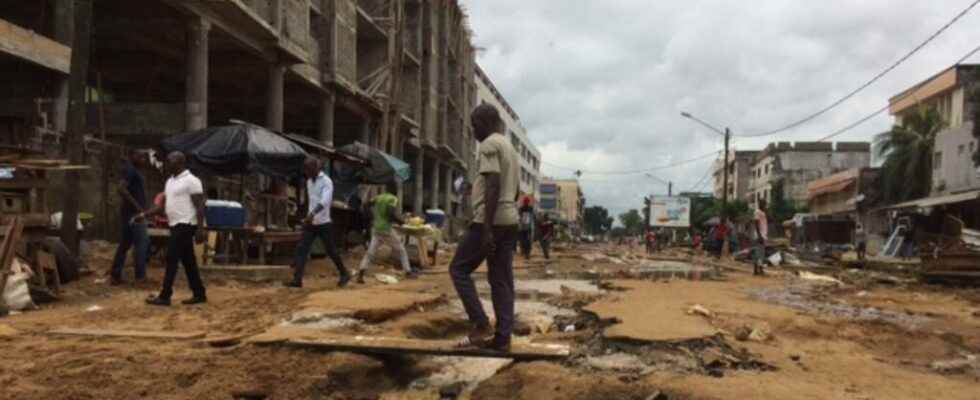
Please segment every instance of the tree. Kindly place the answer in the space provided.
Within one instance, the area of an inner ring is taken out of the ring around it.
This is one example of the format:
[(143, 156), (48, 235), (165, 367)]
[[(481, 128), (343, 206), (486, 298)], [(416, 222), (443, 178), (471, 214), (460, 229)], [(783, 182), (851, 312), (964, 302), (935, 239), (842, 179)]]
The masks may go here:
[(600, 235), (606, 233), (611, 229), (614, 219), (610, 217), (607, 209), (601, 206), (594, 206), (584, 209), (584, 221), (586, 232), (592, 235)]
[(627, 212), (619, 215), (619, 221), (625, 229), (627, 234), (638, 234), (643, 232), (643, 224), (644, 226), (643, 218), (637, 209), (632, 209)]
[(796, 213), (805, 211), (805, 207), (798, 207), (792, 202), (785, 198), (784, 187), (784, 182), (780, 180), (774, 183), (772, 189), (772, 198), (768, 210), (768, 215), (771, 220), (781, 224), (783, 222), (789, 219), (792, 219)]
[(901, 124), (895, 126), (889, 131), (875, 136), (875, 142), (879, 155), (886, 157), (881, 169), (883, 196), (887, 202), (894, 203), (928, 196), (932, 187), (932, 170), (935, 139), (940, 131), (946, 126), (936, 108), (921, 106), (902, 118)]
[(716, 212), (718, 208), (716, 206), (717, 200), (712, 197), (691, 197), (691, 219), (690, 223), (693, 228), (702, 228), (709, 219), (718, 215), (712, 214), (712, 210)]

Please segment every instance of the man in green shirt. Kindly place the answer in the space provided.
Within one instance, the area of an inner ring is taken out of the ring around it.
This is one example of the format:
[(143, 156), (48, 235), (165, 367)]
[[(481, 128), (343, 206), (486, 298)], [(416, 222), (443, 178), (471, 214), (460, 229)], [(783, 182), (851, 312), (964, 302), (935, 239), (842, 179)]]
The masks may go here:
[(370, 263), (375, 260), (378, 247), (384, 245), (391, 247), (394, 252), (398, 254), (403, 269), (410, 279), (417, 278), (417, 273), (411, 269), (406, 250), (400, 238), (393, 230), (393, 222), (404, 224), (399, 212), (399, 199), (391, 193), (386, 192), (379, 195), (372, 200), (370, 205), (373, 217), (371, 241), (368, 249), (361, 263), (357, 278), (358, 283), (364, 283), (364, 274)]

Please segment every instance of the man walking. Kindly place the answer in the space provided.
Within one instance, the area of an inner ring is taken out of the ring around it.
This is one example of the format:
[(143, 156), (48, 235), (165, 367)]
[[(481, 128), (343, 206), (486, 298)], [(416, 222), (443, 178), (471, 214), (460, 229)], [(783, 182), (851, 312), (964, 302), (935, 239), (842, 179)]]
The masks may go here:
[(543, 254), (546, 260), (550, 258), (550, 244), (554, 237), (555, 232), (554, 223), (551, 219), (550, 214), (544, 213), (538, 226), (539, 232), (539, 243), (542, 249)]
[(374, 262), (378, 248), (382, 245), (388, 245), (398, 256), (403, 270), (409, 279), (417, 278), (417, 272), (413, 271), (410, 265), (407, 252), (400, 237), (393, 230), (392, 223), (405, 224), (398, 210), (399, 206), (399, 199), (389, 192), (385, 192), (375, 198), (371, 203), (372, 215), (371, 241), (367, 251), (361, 262), (357, 277), (357, 283), (364, 284), (364, 275), (370, 263)]
[(303, 222), (303, 232), (301, 240), (297, 247), (293, 267), (295, 268), (293, 280), (283, 284), (288, 287), (301, 288), (306, 264), (314, 241), (319, 238), (324, 247), (327, 254), (337, 268), (339, 275), (338, 287), (345, 287), (351, 278), (340, 257), (331, 236), (331, 217), (330, 212), (333, 199), (333, 182), (322, 170), (319, 160), (308, 157), (304, 163), (304, 174), (307, 179), (306, 185), (308, 198), (308, 213)]
[(130, 248), (134, 249), (133, 255), (135, 272), (134, 276), (135, 282), (143, 282), (146, 278), (146, 266), (149, 243), (146, 220), (135, 218), (137, 214), (143, 212), (146, 206), (146, 199), (143, 176), (138, 169), (146, 166), (146, 156), (135, 149), (130, 149), (128, 159), (124, 161), (121, 173), (122, 178), (119, 183), (118, 192), (123, 200), (120, 210), (120, 220), (122, 237), (116, 251), (111, 271), (110, 284), (115, 286), (123, 283), (122, 272), (127, 254)]
[[(464, 343), (503, 352), (509, 351), (514, 317), (513, 249), (517, 235), (519, 218), (516, 206), (519, 168), (517, 155), (510, 142), (501, 134), (502, 122), (498, 110), (485, 102), (473, 111), (471, 118), (475, 136), (479, 142), (479, 175), (473, 187), (473, 199), (474, 219), (457, 250), (450, 265), (450, 275), (470, 321), (475, 326)], [(484, 311), (471, 275), (485, 259), (488, 266), (488, 278), (496, 322), (496, 329), (491, 331), (489, 319)]]
[(193, 297), (182, 302), (188, 305), (204, 303), (207, 301), (205, 288), (202, 282), (195, 254), (194, 243), (204, 243), (205, 236), (203, 228), (205, 224), (205, 198), (201, 181), (186, 168), (186, 159), (183, 153), (173, 152), (167, 156), (167, 166), (170, 177), (166, 182), (162, 207), (156, 206), (149, 211), (139, 214), (139, 220), (165, 211), (170, 229), (167, 248), (165, 276), (160, 294), (156, 298), (147, 298), (146, 303), (151, 305), (166, 306), (170, 305), (178, 266), (178, 262), (183, 264), (189, 285), (193, 293)]
[(765, 211), (766, 207), (766, 200), (759, 200), (757, 209), (754, 214), (754, 219), (756, 238), (757, 242), (754, 251), (754, 274), (759, 276), (764, 275), (765, 251), (768, 234), (768, 219)]
[(531, 204), (531, 197), (524, 197), (519, 211), (519, 225), (520, 229), (519, 236), (522, 254), (525, 259), (530, 259), (532, 247), (532, 243), (534, 232), (534, 210)]

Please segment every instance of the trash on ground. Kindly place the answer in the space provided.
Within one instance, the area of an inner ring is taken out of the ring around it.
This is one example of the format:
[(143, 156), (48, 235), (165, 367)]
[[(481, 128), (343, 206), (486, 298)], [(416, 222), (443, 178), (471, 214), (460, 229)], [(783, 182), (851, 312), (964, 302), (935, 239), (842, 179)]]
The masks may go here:
[(392, 284), (396, 284), (400, 281), (395, 276), (388, 274), (382, 274), (378, 273), (380, 274), (375, 274), (374, 277), (379, 282), (391, 285)]

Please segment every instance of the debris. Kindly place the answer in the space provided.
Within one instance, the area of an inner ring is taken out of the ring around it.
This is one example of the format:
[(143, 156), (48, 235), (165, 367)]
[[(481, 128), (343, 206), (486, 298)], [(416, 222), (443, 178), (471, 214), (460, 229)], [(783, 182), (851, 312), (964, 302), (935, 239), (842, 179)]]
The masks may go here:
[(212, 347), (219, 347), (217, 348), (234, 346), (241, 343), (243, 339), (251, 335), (247, 334), (241, 334), (237, 335), (227, 335), (208, 337), (203, 340), (206, 344)]
[(93, 305), (91, 306), (86, 308), (85, 311), (88, 312), (94, 312), (102, 310), (103, 308), (97, 305)]
[(772, 256), (768, 257), (768, 259), (769, 263), (773, 266), (780, 266), (782, 263), (783, 259), (780, 252), (775, 252)]
[(687, 315), (700, 315), (709, 318), (713, 318), (713, 313), (699, 304), (690, 307), (687, 311)]
[(936, 361), (930, 364), (930, 369), (940, 373), (951, 374), (960, 374), (977, 367), (977, 357), (973, 355), (968, 355), (964, 359), (941, 361)]
[(802, 279), (809, 281), (821, 283), (825, 283), (834, 284), (839, 286), (843, 286), (845, 284), (843, 282), (835, 278), (829, 276), (816, 274), (806, 271), (800, 271), (798, 276)]
[(669, 400), (669, 397), (665, 394), (664, 393), (659, 391), (655, 391), (655, 392), (648, 396), (645, 400)]
[(784, 262), (790, 265), (795, 266), (800, 266), (803, 264), (797, 256), (793, 254), (788, 252), (783, 252), (782, 255)]
[(650, 369), (639, 356), (632, 354), (617, 352), (615, 353), (598, 356), (588, 356), (584, 361), (585, 365), (596, 370), (635, 373), (646, 373)]
[(752, 327), (744, 325), (736, 329), (735, 338), (740, 341), (746, 341), (765, 342), (771, 338), (771, 329), (767, 323), (762, 323)]
[(374, 274), (374, 278), (380, 282), (386, 284), (393, 285), (391, 284), (396, 284), (400, 281), (395, 276), (387, 274), (379, 274)]
[(795, 362), (799, 362), (801, 359), (801, 355), (797, 354), (791, 354), (790, 357), (791, 360)]
[(3, 300), (9, 310), (18, 311), (37, 308), (30, 295), (28, 280), (34, 275), (29, 267), (19, 259), (15, 258), (10, 267), (10, 273), (7, 277), (3, 291)]
[(574, 324), (573, 324), (566, 326), (563, 330), (563, 332), (568, 333), (575, 332), (576, 328)]

